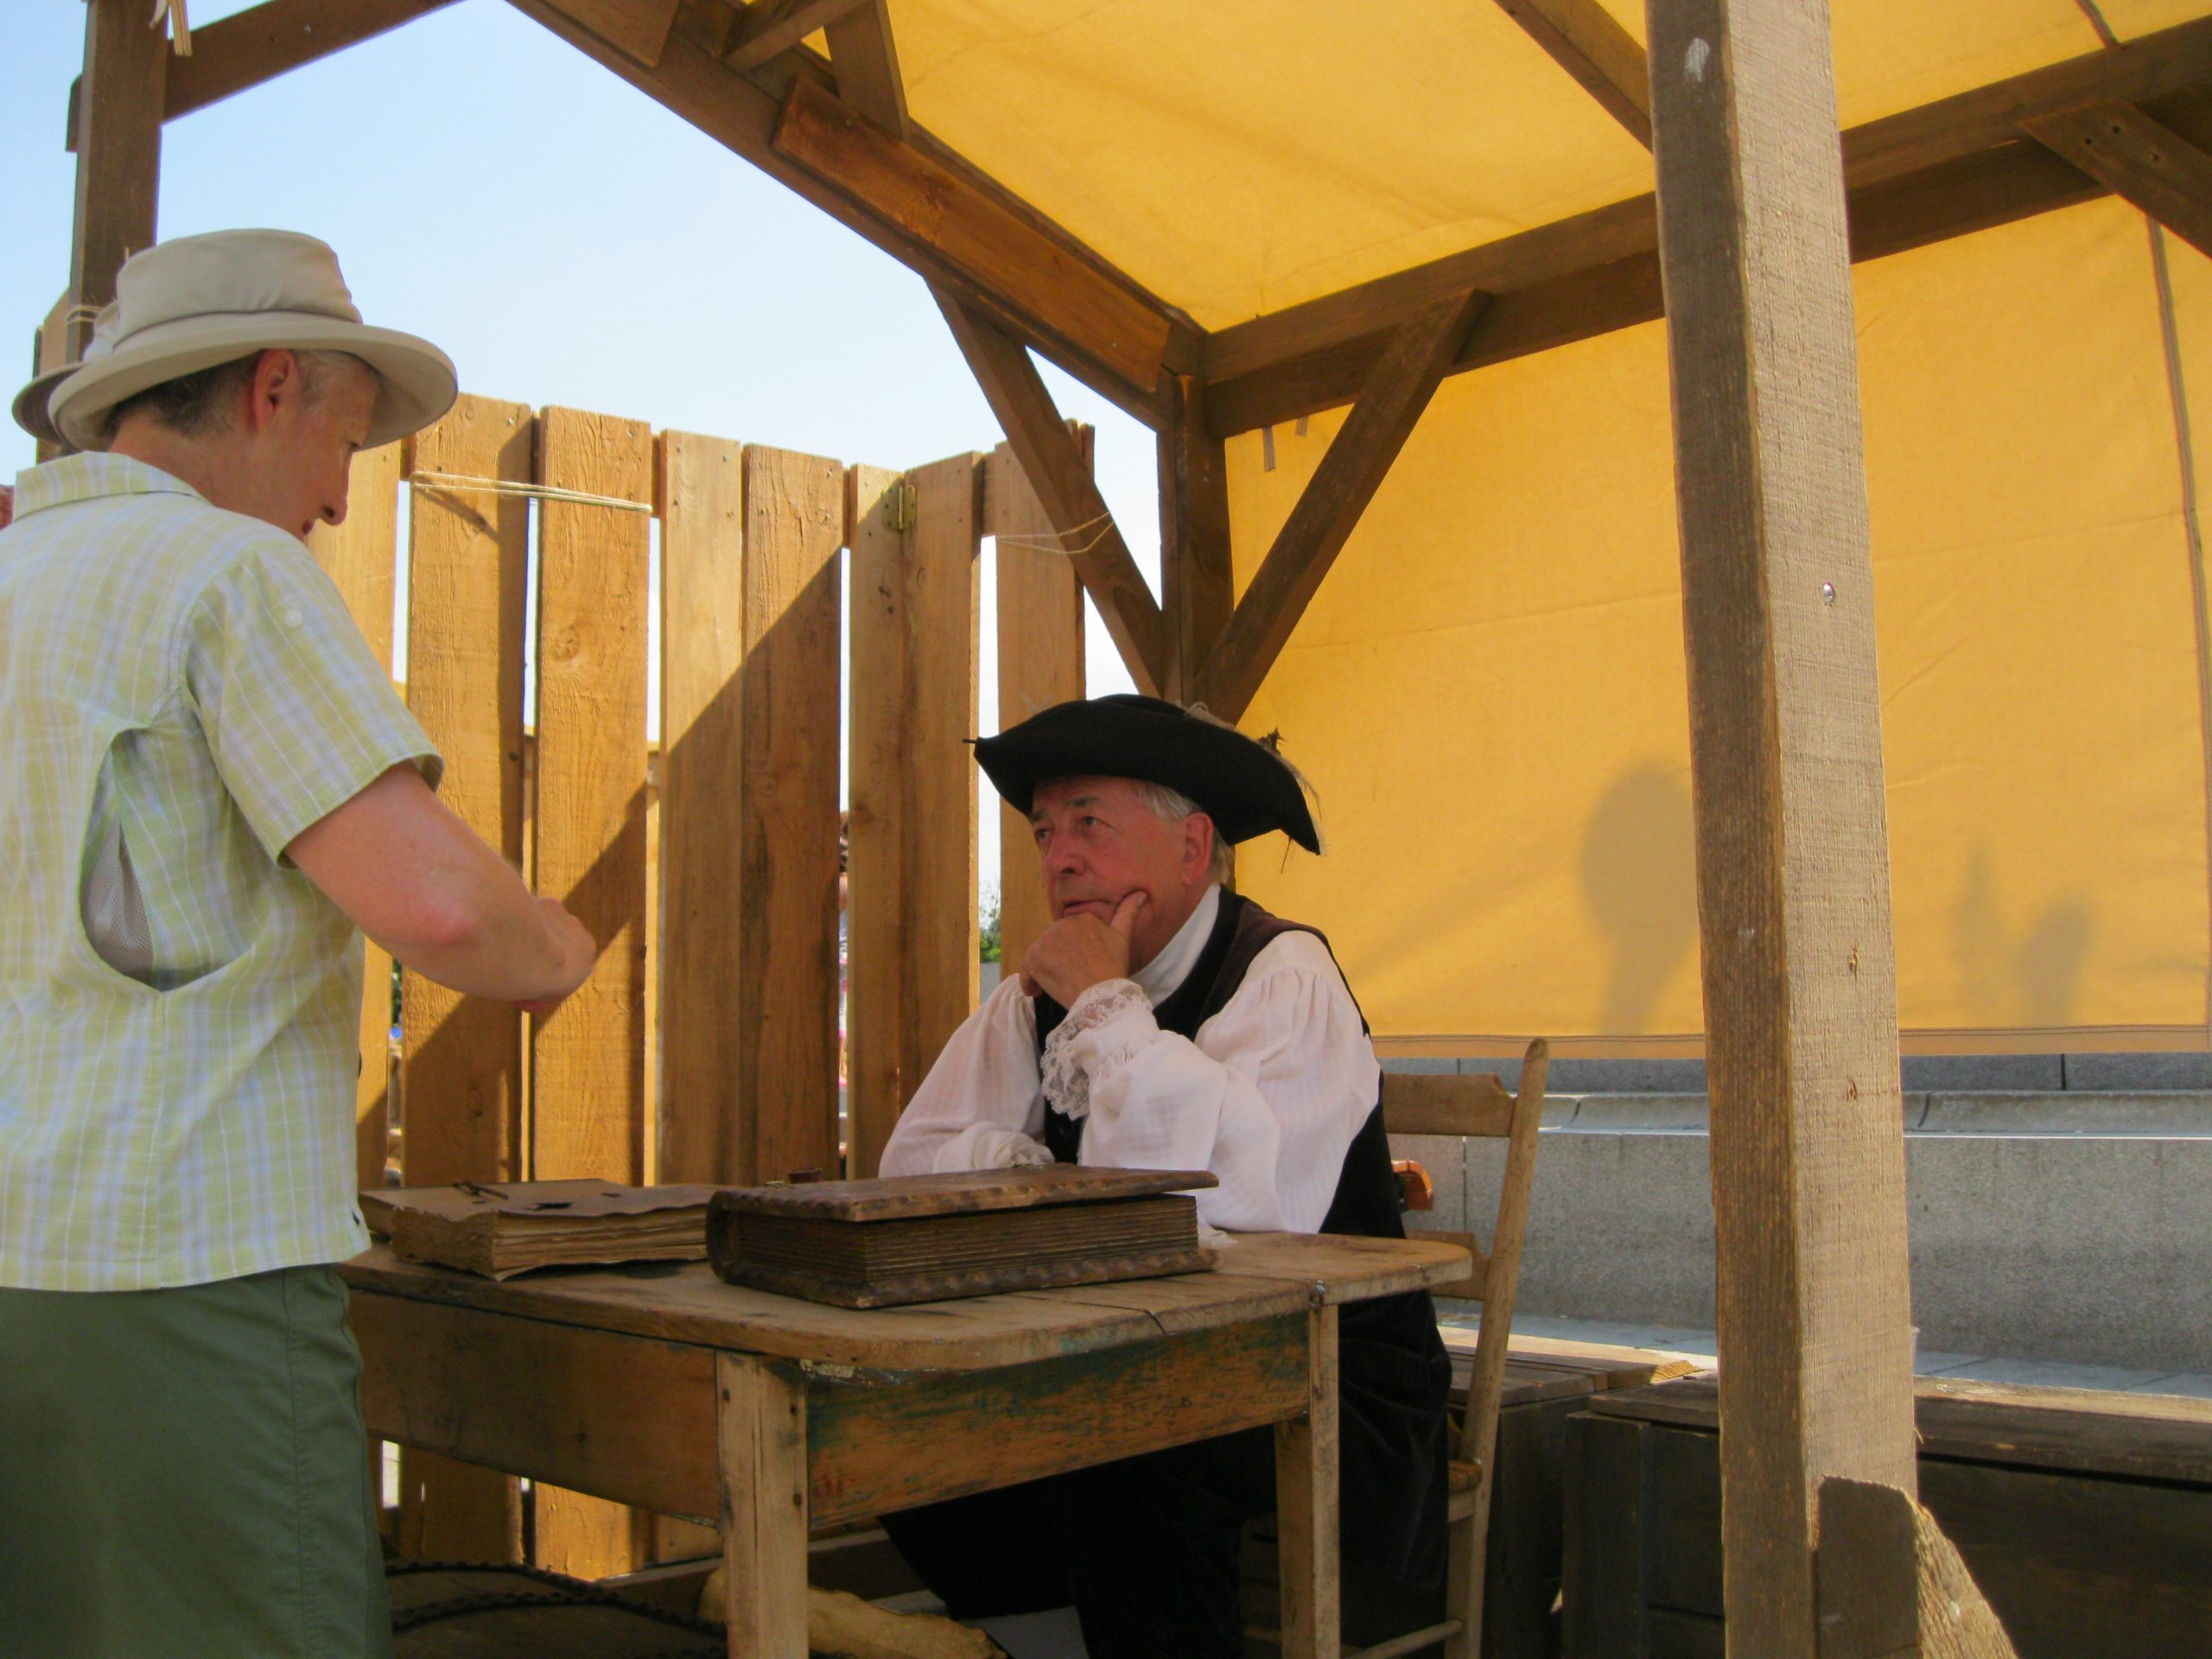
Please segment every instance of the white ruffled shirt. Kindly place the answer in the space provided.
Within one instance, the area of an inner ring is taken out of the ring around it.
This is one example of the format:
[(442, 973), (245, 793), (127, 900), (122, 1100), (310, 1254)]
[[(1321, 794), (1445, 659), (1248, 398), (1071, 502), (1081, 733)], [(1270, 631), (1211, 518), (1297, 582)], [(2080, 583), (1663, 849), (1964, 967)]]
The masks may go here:
[(1129, 979), (1103, 982), (1081, 995), (1048, 1043), (1040, 1074), (1033, 1004), (1013, 971), (952, 1036), (893, 1132), (880, 1172), (893, 1176), (1051, 1161), (1041, 1142), (1048, 1094), (1059, 1110), (1086, 1119), (1080, 1161), (1097, 1166), (1210, 1170), (1221, 1184), (1196, 1194), (1202, 1222), (1224, 1230), (1317, 1231), (1333, 1198), (1345, 1153), (1376, 1102), (1380, 1069), (1344, 979), (1324, 944), (1309, 932), (1284, 933), (1258, 952), (1230, 1002), (1189, 1039), (1160, 1029), (1152, 1008), (1179, 987), (1201, 954), (1219, 911), (1219, 888), (1211, 888), (1168, 945)]

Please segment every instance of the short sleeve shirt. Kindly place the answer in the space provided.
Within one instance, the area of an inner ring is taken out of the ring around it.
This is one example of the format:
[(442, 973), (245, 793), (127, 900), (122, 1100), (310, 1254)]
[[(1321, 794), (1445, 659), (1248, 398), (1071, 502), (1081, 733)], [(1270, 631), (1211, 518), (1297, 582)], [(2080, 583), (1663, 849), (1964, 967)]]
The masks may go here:
[[(353, 1114), (362, 975), (361, 938), (346, 917), (282, 856), (290, 841), (395, 765), (413, 761), (435, 785), (440, 761), (306, 547), (281, 530), (212, 505), (179, 480), (126, 457), (86, 453), (19, 474), (15, 522), (0, 542), (0, 863), (10, 901), (0, 914), (0, 1286), (116, 1291), (198, 1283), (352, 1255), (366, 1243), (356, 1203)], [(82, 904), (95, 849), (119, 836), (148, 925), (152, 966), (142, 981), (111, 968), (87, 937)]]

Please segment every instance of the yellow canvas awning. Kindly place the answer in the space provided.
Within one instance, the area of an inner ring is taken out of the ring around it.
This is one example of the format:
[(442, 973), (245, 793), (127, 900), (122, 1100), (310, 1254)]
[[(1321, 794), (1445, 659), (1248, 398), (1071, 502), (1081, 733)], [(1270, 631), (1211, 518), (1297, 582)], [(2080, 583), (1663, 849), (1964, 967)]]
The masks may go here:
[[(2150, 231), (2139, 213), (2106, 200), (1858, 268), (1856, 292), (1876, 583), (1901, 1023), (1917, 1047), (2199, 1046), (2209, 973), (2202, 563), (2190, 529)], [(1541, 1030), (1606, 1052), (1688, 1052), (1700, 1027), (1688, 737), (1663, 334), (1656, 323), (1448, 380), (1261, 691), (1246, 727), (1275, 728), (1323, 790), (1331, 856), (1255, 848), (1239, 872), (1261, 901), (1326, 927), (1379, 1034), (1450, 1047)], [(1229, 457), (1240, 577), (1248, 577), (1340, 419), (1276, 432), (1270, 472), (1257, 434), (1234, 442)], [(2200, 254), (2167, 240), (2181, 352), (2212, 342), (2212, 270)]]
[[(2212, 360), (2212, 273), (2205, 257), (2111, 197), (1860, 264), (1855, 281), (1878, 605), (1901, 1018), (1909, 1047), (1986, 1049), (2204, 1046), (2212, 971), (2204, 588), (2191, 493), (2207, 464), (2186, 435), (2190, 374)], [(1694, 1052), (1701, 1018), (1665, 340), (1656, 322), (1448, 378), (1246, 715), (1247, 730), (1274, 728), (1320, 788), (1332, 854), (1318, 861), (1269, 843), (1248, 849), (1241, 880), (1261, 900), (1327, 930), (1381, 1039), (1401, 1050), (1506, 1047), (1536, 1032), (1586, 1052)], [(1497, 6), (1410, 0), (1373, 10), (1143, 0), (900, 0), (893, 10), (916, 119), (1205, 328), (1214, 329), (1649, 191), (1649, 155)], [(1840, 122), (1847, 128), (2101, 48), (2097, 25), (2076, 0), (1837, 0), (1832, 10)], [(1242, 590), (1344, 418), (1340, 410), (1231, 439), (1227, 448), (1236, 577)], [(2111, 0), (2096, 10), (2120, 41), (2205, 15), (2202, 0)], [(1640, 40), (1643, 6), (1609, 0), (1607, 10)]]

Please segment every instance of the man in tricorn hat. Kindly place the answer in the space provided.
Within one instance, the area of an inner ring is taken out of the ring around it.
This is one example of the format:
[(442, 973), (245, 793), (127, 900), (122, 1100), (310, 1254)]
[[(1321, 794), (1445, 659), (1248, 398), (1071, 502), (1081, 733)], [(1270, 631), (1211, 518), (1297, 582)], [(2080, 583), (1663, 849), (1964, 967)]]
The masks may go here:
[(289, 232), (239, 230), (168, 241), (130, 259), (82, 362), (34, 380), (15, 404), (26, 429), (80, 451), (22, 474), (0, 556), (0, 836), (9, 899), (0, 909), (0, 1649), (58, 1659), (380, 1659), (392, 1643), (345, 1291), (331, 1265), (361, 1250), (353, 1114), (365, 931), (410, 969), (465, 992), (550, 1008), (590, 972), (594, 943), (557, 903), (542, 899), (432, 794), (441, 763), (302, 541), (314, 525), (345, 518), (352, 455), (435, 421), (455, 397), (453, 365), (426, 340), (363, 324), (327, 245)]
[[(1323, 938), (1224, 888), (1229, 845), (1274, 830), (1317, 853), (1319, 841), (1299, 778), (1270, 747), (1161, 700), (1125, 695), (1060, 704), (976, 746), (979, 763), (1003, 798), (1032, 823), (1052, 920), (1012, 976), (954, 1035), (899, 1122), (881, 1160), (886, 1176), (1060, 1161), (1114, 1166), (1209, 1169), (1220, 1184), (1197, 1195), (1201, 1220), (1219, 1228), (1403, 1236), (1378, 1100), (1380, 1072), (1363, 1021)], [(1262, 1429), (912, 1511), (886, 1520), (893, 1539), (956, 1618), (990, 1618), (1075, 1604), (1092, 1656), (1237, 1655), (1236, 1551), (1241, 1522), (1274, 1506), (1273, 1437)], [(1341, 1323), (1342, 1536), (1347, 1553), (1414, 1582), (1434, 1586), (1443, 1567), (1447, 1364), (1427, 1293), (1421, 1292), (1347, 1307)]]

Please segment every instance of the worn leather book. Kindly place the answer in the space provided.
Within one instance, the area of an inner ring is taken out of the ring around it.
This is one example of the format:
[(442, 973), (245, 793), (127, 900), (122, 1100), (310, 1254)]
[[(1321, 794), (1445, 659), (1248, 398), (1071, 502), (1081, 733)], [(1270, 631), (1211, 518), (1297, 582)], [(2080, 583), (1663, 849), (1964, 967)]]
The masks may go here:
[(1067, 1285), (1157, 1276), (1211, 1268), (1215, 1255), (1199, 1244), (1195, 1199), (1184, 1193), (1217, 1184), (1208, 1173), (1053, 1166), (724, 1190), (715, 1193), (709, 1211), (709, 1249), (717, 1274), (729, 1282), (849, 1307), (867, 1308)]
[(534, 1268), (639, 1261), (697, 1260), (706, 1255), (705, 1217), (712, 1185), (636, 1186), (588, 1179), (363, 1191), (359, 1198), (370, 1229), (389, 1236), (394, 1253), (404, 1259), (443, 1265), (501, 1279)]

